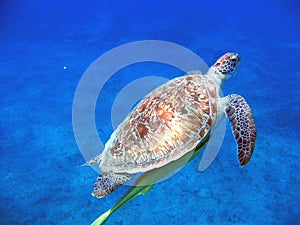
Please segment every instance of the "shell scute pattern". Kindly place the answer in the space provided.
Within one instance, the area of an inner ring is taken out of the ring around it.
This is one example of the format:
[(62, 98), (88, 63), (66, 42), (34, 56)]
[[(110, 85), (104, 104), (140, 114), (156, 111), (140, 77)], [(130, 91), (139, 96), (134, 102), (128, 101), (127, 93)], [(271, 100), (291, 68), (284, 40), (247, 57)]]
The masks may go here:
[[(110, 145), (104, 150), (109, 152), (113, 158), (107, 166), (114, 171), (120, 172), (124, 171), (129, 172), (142, 172), (140, 168), (145, 168), (145, 171), (154, 168), (164, 165), (179, 158), (196, 146), (207, 134), (213, 124), (216, 117), (217, 109), (216, 91), (212, 81), (203, 76), (196, 74), (177, 78), (161, 86), (152, 92), (143, 99), (128, 116), (121, 125), (117, 128), (115, 137)], [(105, 170), (104, 163), (101, 168)]]

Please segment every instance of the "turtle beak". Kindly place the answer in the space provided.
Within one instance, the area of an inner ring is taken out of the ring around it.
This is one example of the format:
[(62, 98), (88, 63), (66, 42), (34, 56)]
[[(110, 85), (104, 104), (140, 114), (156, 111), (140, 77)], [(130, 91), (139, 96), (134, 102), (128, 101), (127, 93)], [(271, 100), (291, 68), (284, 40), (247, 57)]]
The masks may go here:
[(230, 60), (233, 62), (238, 63), (240, 60), (240, 55), (237, 53), (232, 53)]

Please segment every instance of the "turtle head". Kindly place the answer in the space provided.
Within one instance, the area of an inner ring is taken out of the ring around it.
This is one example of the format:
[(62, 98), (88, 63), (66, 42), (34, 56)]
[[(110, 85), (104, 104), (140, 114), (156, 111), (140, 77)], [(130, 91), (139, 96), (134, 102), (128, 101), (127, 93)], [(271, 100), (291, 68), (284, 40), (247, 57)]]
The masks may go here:
[(217, 73), (216, 74), (220, 80), (221, 79), (223, 81), (235, 75), (236, 71), (240, 61), (240, 57), (238, 53), (231, 52), (225, 54), (218, 59), (212, 67)]

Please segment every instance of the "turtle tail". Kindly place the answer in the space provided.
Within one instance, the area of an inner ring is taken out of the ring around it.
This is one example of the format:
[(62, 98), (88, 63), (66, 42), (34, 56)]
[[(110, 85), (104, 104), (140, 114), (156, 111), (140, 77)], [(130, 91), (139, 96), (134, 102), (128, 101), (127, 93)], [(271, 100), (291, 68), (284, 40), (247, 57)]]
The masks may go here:
[(237, 145), (238, 149), (238, 158), (241, 166), (245, 166), (249, 161), (253, 153), (256, 139), (256, 127), (254, 119), (251, 108), (242, 96), (235, 94), (226, 97), (227, 99), (227, 106), (225, 110), (228, 118), (230, 122), (233, 134), (236, 140)]
[(114, 190), (128, 181), (135, 176), (133, 175), (135, 174), (122, 173), (104, 172), (98, 176), (96, 183), (94, 185), (94, 191), (92, 194), (94, 197), (101, 198), (109, 194), (114, 191)]
[(90, 166), (96, 164), (100, 164), (100, 163), (102, 159), (102, 154), (99, 155), (93, 158), (85, 163), (79, 166)]

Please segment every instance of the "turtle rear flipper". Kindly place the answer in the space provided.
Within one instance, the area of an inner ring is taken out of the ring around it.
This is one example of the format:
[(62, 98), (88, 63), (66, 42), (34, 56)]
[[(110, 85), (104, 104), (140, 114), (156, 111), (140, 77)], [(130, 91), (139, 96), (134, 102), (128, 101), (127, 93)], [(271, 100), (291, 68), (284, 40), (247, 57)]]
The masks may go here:
[(235, 94), (226, 97), (226, 108), (225, 110), (231, 125), (232, 131), (236, 140), (238, 149), (238, 158), (241, 166), (245, 166), (249, 161), (252, 155), (254, 148), (256, 137), (256, 128), (254, 118), (250, 107), (242, 96)]
[(133, 174), (123, 173), (118, 173), (108, 172), (104, 172), (98, 176), (96, 183), (94, 185), (94, 193), (93, 191), (92, 195), (98, 198), (101, 198), (111, 193), (112, 192), (121, 185), (125, 183), (129, 180), (135, 176)]

